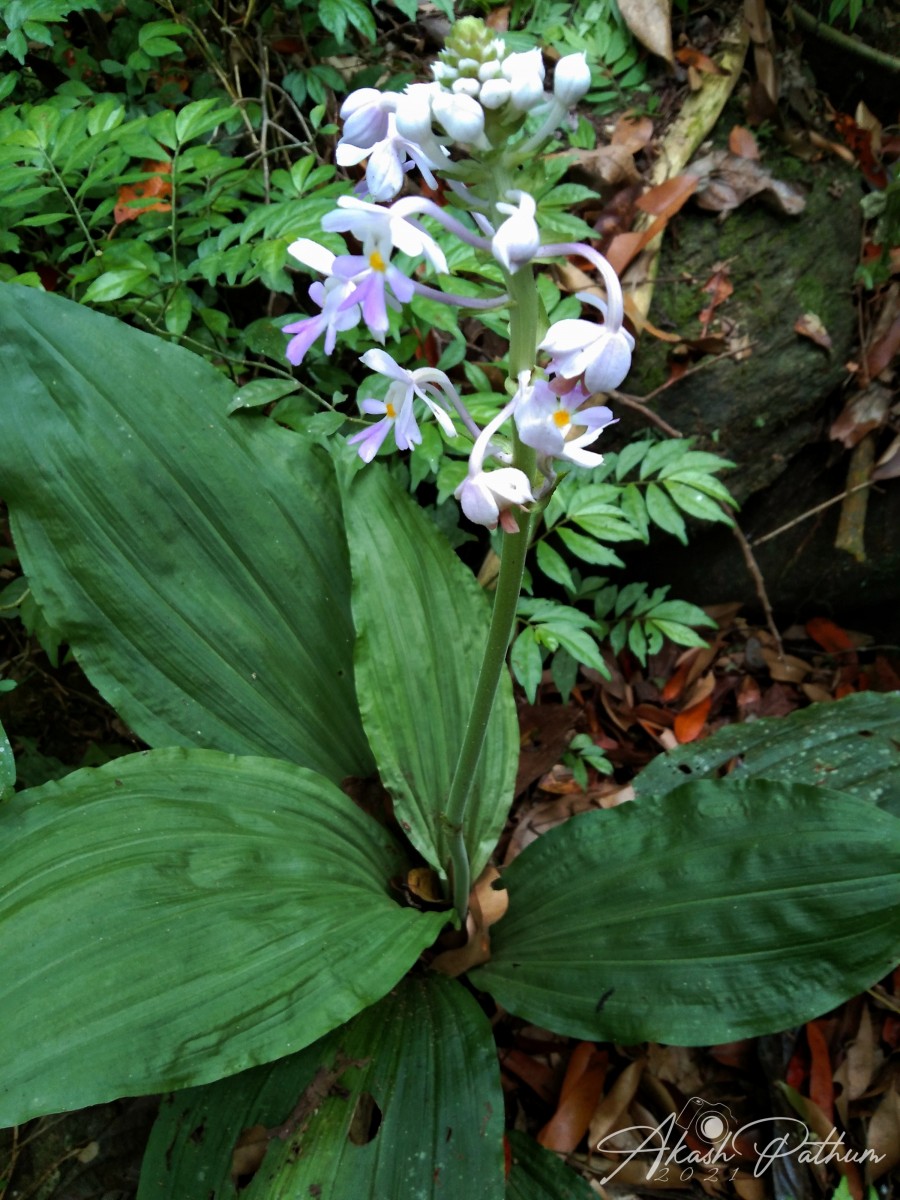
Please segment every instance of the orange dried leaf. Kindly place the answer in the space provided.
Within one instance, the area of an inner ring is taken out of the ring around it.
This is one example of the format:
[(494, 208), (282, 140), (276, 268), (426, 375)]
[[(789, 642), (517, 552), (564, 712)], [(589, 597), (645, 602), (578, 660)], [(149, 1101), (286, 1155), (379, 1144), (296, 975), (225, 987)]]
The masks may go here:
[(834, 1102), (834, 1092), (832, 1076), (832, 1069), (827, 1042), (820, 1022), (812, 1021), (806, 1025), (807, 1039), (810, 1051), (810, 1078), (809, 1087), (810, 1099), (825, 1115), (829, 1122), (833, 1122), (834, 1118), (833, 1106)]
[(699, 703), (685, 710), (677, 715), (674, 722), (674, 733), (679, 744), (689, 743), (697, 739), (703, 730), (712, 705), (712, 696), (710, 695)]
[(829, 618), (823, 617), (815, 617), (808, 620), (805, 627), (808, 635), (818, 645), (827, 652), (833, 654), (848, 652), (855, 652), (856, 647), (849, 634)]
[(503, 1068), (521, 1080), (548, 1104), (552, 1103), (556, 1094), (556, 1072), (547, 1064), (541, 1062), (515, 1047), (501, 1052), (500, 1061)]
[(619, 117), (610, 140), (611, 144), (623, 146), (632, 153), (644, 148), (650, 141), (653, 135), (654, 127), (652, 119), (646, 116), (638, 117), (626, 114)]
[(678, 62), (687, 67), (702, 73), (724, 76), (728, 73), (717, 64), (706, 54), (691, 46), (683, 46), (675, 52), (675, 58)]
[(598, 1051), (592, 1043), (582, 1042), (573, 1051), (564, 1079), (556, 1113), (538, 1134), (537, 1141), (546, 1148), (562, 1153), (571, 1153), (585, 1135), (603, 1088), (608, 1062), (606, 1053)]
[(156, 162), (146, 161), (142, 164), (142, 171), (148, 174), (149, 178), (131, 185), (123, 185), (118, 189), (118, 202), (114, 209), (114, 220), (117, 225), (136, 218), (145, 212), (155, 211), (166, 212), (171, 210), (171, 202), (165, 199), (172, 191), (170, 159)]
[(615, 234), (606, 251), (606, 257), (617, 274), (621, 275), (627, 267), (636, 257), (648, 240), (642, 234), (634, 232)]
[(734, 125), (729, 133), (728, 146), (732, 154), (748, 159), (760, 159), (760, 152), (755, 137), (749, 129), (743, 126)]
[(683, 173), (649, 189), (637, 202), (637, 207), (643, 211), (656, 216), (670, 217), (676, 213), (696, 190), (699, 180), (695, 175)]

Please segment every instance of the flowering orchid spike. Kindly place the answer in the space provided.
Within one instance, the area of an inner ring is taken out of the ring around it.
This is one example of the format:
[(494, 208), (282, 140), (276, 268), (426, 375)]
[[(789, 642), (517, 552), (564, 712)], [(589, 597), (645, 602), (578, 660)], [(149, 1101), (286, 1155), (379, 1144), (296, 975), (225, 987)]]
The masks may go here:
[(518, 206), (502, 202), (495, 204), (498, 210), (509, 215), (497, 230), (492, 239), (491, 246), (493, 256), (512, 274), (532, 261), (540, 247), (540, 235), (535, 218), (536, 202), (528, 192), (516, 189), (506, 193), (509, 199), (518, 201)]
[(547, 458), (568, 460), (580, 466), (591, 468), (601, 465), (603, 456), (586, 449), (615, 418), (609, 408), (602, 406), (582, 408), (590, 397), (579, 384), (561, 394), (548, 382), (540, 380), (527, 390), (515, 411), (515, 420), (520, 440)]

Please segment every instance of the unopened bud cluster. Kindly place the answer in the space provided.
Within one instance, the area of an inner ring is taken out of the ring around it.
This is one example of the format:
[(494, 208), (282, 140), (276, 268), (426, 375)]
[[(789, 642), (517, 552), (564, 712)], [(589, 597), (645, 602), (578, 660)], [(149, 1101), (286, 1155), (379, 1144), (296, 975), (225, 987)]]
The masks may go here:
[[(391, 432), (399, 449), (411, 449), (422, 440), (416, 412), (434, 417), (448, 439), (458, 436), (452, 412), (474, 438), (467, 477), (456, 493), (467, 516), (478, 524), (518, 529), (510, 510), (533, 503), (538, 480), (518, 468), (503, 442), (500, 428), (512, 418), (518, 442), (537, 451), (537, 470), (546, 481), (554, 478), (553, 461), (561, 459), (589, 467), (603, 460), (586, 448), (613, 419), (608, 407), (591, 404), (591, 394), (618, 388), (630, 366), (633, 339), (623, 325), (623, 299), (618, 279), (606, 260), (588, 245), (544, 242), (534, 195), (535, 163), (567, 112), (590, 88), (590, 71), (583, 53), (564, 57), (556, 64), (552, 93), (545, 90), (545, 68), (540, 50), (508, 54), (503, 42), (478, 19), (466, 17), (455, 25), (427, 83), (412, 83), (400, 94), (365, 87), (348, 96), (342, 107), (343, 130), (335, 158), (343, 168), (366, 163), (363, 193), (342, 198), (322, 223), (324, 230), (352, 235), (362, 253), (335, 255), (310, 239), (299, 239), (289, 248), (294, 258), (323, 277), (308, 289), (317, 313), (285, 328), (293, 337), (287, 348), (288, 359), (297, 366), (319, 337), (330, 354), (338, 334), (363, 322), (377, 342), (383, 343), (390, 327), (390, 310), (400, 311), (416, 294), (473, 311), (507, 306), (510, 297), (486, 281), (483, 297), (464, 297), (421, 281), (419, 271), (403, 270), (392, 261), (395, 250), (425, 263), (442, 282), (449, 275), (445, 253), (421, 220), (425, 216), (502, 268), (511, 288), (524, 270), (533, 281), (534, 260), (576, 254), (591, 261), (602, 275), (606, 302), (586, 292), (579, 297), (600, 312), (602, 322), (574, 319), (555, 322), (535, 350), (547, 359), (515, 374), (513, 399), (481, 430), (448, 376), (432, 367), (406, 371), (385, 350), (371, 350), (362, 356), (363, 364), (389, 380), (385, 400), (362, 399), (361, 412), (381, 418), (350, 439), (365, 462), (370, 461)], [(443, 207), (421, 195), (398, 196), (415, 170), (433, 191), (442, 177), (450, 188), (452, 203)], [(488, 471), (488, 459), (502, 464)]]

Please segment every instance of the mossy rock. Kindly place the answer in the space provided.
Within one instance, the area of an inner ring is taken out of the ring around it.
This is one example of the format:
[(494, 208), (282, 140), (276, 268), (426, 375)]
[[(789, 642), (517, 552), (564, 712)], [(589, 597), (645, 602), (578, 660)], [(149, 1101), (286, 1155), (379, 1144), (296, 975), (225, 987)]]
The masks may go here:
[[(712, 361), (663, 392), (654, 403), (655, 410), (683, 434), (700, 436), (707, 445), (739, 463), (728, 483), (740, 500), (773, 482), (797, 450), (821, 436), (827, 401), (846, 374), (844, 365), (853, 350), (856, 329), (852, 287), (859, 249), (861, 184), (853, 173), (833, 162), (811, 165), (784, 158), (774, 163), (763, 162), (776, 178), (788, 179), (806, 192), (806, 207), (799, 216), (786, 216), (753, 197), (723, 219), (690, 205), (667, 228), (650, 318), (655, 325), (690, 340), (701, 336), (700, 311), (710, 300), (703, 287), (724, 263), (734, 292), (716, 308), (711, 332), (728, 328), (732, 337), (746, 336), (753, 348), (745, 359)], [(667, 380), (669, 345), (644, 335), (626, 388), (637, 396), (645, 395)], [(795, 322), (809, 312), (820, 318), (833, 343), (829, 352), (794, 331)], [(633, 420), (623, 421), (617, 436), (631, 438), (638, 427)]]

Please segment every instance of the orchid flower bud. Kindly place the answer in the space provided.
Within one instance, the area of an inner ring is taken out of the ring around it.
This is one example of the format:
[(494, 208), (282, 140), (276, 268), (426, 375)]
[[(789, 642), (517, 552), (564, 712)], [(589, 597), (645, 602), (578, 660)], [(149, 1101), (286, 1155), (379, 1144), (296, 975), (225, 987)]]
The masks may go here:
[(537, 253), (541, 243), (540, 235), (535, 218), (536, 202), (529, 192), (514, 190), (507, 193), (510, 198), (519, 200), (518, 207), (499, 201), (496, 206), (499, 211), (510, 214), (507, 220), (502, 223), (492, 238), (491, 246), (494, 257), (512, 274), (516, 273), (521, 267), (531, 262)]
[(344, 124), (342, 138), (342, 142), (358, 147), (370, 148), (388, 136), (389, 122), (389, 115), (396, 107), (398, 96), (392, 93), (383, 93), (373, 88), (362, 88), (351, 93), (345, 100), (340, 109), (340, 114)]
[(554, 95), (558, 102), (568, 108), (574, 105), (587, 93), (591, 85), (591, 74), (584, 51), (562, 57), (556, 65), (554, 73)]
[(510, 82), (511, 88), (510, 104), (517, 112), (527, 112), (544, 99), (543, 83), (545, 72), (541, 51), (537, 48), (531, 51), (507, 55), (503, 62), (503, 75)]
[(495, 528), (500, 521), (507, 532), (518, 532), (517, 527), (511, 528), (503, 519), (510, 506), (521, 506), (534, 501), (528, 478), (522, 471), (512, 467), (504, 467), (490, 472), (482, 471), (467, 477), (456, 491), (455, 496), (459, 501), (464, 514), (474, 523)]
[(433, 139), (432, 120), (432, 97), (441, 90), (433, 84), (411, 84), (397, 100), (395, 118), (397, 131), (400, 136), (414, 142), (419, 143), (426, 139)]
[(479, 95), (479, 100), (484, 109), (493, 110), (501, 108), (509, 101), (511, 94), (511, 84), (505, 78), (494, 78), (486, 81), (482, 84)]
[(432, 98), (432, 113), (453, 140), (462, 143), (473, 143), (480, 139), (484, 130), (484, 112), (477, 100), (470, 96), (441, 92)]

